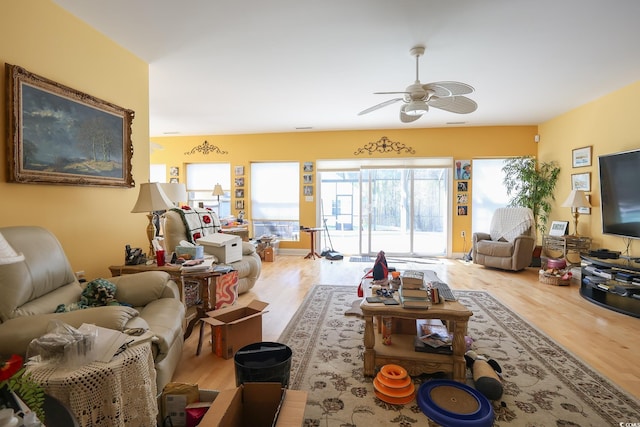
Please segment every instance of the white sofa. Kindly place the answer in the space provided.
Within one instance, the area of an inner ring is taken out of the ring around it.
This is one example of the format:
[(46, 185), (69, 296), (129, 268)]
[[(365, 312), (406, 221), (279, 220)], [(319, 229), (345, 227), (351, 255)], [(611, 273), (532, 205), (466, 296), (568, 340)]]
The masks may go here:
[(46, 333), (51, 320), (58, 320), (76, 328), (85, 323), (122, 331), (128, 328), (144, 328), (151, 331), (157, 339), (152, 345), (155, 364), (157, 389), (162, 390), (171, 379), (180, 360), (183, 346), (183, 321), (186, 311), (180, 300), (178, 287), (165, 272), (148, 272), (107, 278), (116, 285), (115, 299), (130, 306), (101, 306), (60, 313), (54, 313), (60, 304), (68, 305), (79, 302), (85, 284), (79, 283), (57, 238), (45, 228), (33, 226), (0, 227), (0, 232), (15, 251), (24, 254), (24, 260), (16, 263), (0, 265), (0, 355), (18, 354), (25, 355), (30, 342)]

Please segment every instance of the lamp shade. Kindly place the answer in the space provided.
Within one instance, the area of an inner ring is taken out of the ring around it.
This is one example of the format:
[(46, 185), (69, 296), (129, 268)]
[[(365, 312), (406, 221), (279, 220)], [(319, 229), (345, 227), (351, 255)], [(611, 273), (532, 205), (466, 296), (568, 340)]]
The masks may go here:
[(174, 206), (172, 202), (163, 191), (159, 183), (141, 183), (137, 201), (132, 210), (132, 213), (145, 212), (149, 212), (172, 209)]
[(581, 207), (592, 207), (587, 199), (583, 190), (572, 190), (566, 200), (563, 202), (562, 207), (580, 208)]
[(419, 100), (413, 100), (404, 108), (404, 113), (411, 116), (416, 116), (424, 114), (428, 112), (429, 108), (425, 101)]
[(25, 258), (23, 254), (18, 254), (11, 246), (0, 232), (0, 265), (11, 264), (20, 262), (24, 260)]
[(217, 196), (222, 196), (225, 194), (223, 189), (219, 183), (217, 183), (214, 188), (212, 195)]
[(173, 202), (178, 203), (182, 201), (187, 201), (188, 198), (186, 189), (186, 185), (182, 183), (161, 183), (160, 185), (167, 198)]

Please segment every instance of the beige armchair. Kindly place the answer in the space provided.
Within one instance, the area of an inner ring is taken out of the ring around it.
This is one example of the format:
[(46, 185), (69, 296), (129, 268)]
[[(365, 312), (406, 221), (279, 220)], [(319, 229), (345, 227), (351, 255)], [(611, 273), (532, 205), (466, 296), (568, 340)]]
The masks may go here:
[[(195, 243), (194, 234), (202, 237), (208, 234), (218, 232), (220, 228), (220, 222), (217, 215), (214, 211), (198, 208), (192, 208), (185, 212), (193, 214), (186, 220), (184, 210), (180, 209), (173, 209), (169, 210), (163, 214), (162, 219), (165, 249), (169, 253), (173, 252), (183, 239), (191, 243)], [(238, 294), (244, 293), (253, 288), (260, 275), (262, 263), (260, 258), (256, 251), (256, 247), (252, 243), (242, 241), (242, 259), (229, 264), (238, 272)], [(200, 221), (196, 218), (204, 216), (212, 218), (212, 222)]]
[(0, 232), (15, 251), (24, 255), (24, 259), (8, 264), (0, 264), (0, 354), (18, 354), (25, 355), (30, 341), (47, 333), (50, 320), (58, 320), (76, 328), (85, 323), (122, 331), (128, 328), (143, 328), (151, 331), (156, 338), (152, 345), (156, 372), (157, 389), (162, 390), (165, 384), (170, 381), (180, 360), (183, 344), (182, 322), (186, 311), (180, 300), (178, 287), (169, 277), (167, 273), (154, 271), (108, 278), (117, 288), (115, 298), (120, 302), (127, 303), (131, 307), (119, 305), (95, 307), (61, 313), (54, 313), (59, 304), (68, 305), (79, 301), (85, 285), (78, 282), (70, 264), (57, 238), (44, 228), (33, 226), (0, 227)]
[(473, 233), (472, 259), (474, 263), (488, 267), (506, 270), (518, 271), (528, 267), (531, 263), (536, 240), (534, 218), (531, 210), (527, 208), (509, 207), (497, 209), (493, 216), (489, 233), (483, 232)]

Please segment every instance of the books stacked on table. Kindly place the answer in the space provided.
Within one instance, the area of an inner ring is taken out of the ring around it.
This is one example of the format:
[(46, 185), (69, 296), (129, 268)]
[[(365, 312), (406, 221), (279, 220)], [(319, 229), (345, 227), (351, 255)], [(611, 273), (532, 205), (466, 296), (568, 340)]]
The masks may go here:
[(424, 272), (413, 270), (406, 270), (401, 275), (401, 285), (399, 291), (399, 296), (400, 302), (404, 308), (413, 308), (428, 309), (430, 305), (430, 294), (424, 283)]
[(417, 334), (414, 340), (414, 345), (415, 351), (424, 352), (443, 354), (452, 354), (452, 338), (446, 326), (440, 319), (418, 319), (416, 322)]
[(407, 289), (419, 289), (424, 288), (424, 273), (420, 271), (414, 270), (405, 270), (401, 275), (401, 286)]
[(399, 290), (399, 298), (400, 302), (404, 308), (412, 308), (428, 309), (431, 304), (430, 291), (424, 287), (418, 288), (406, 288), (405, 285), (402, 285)]

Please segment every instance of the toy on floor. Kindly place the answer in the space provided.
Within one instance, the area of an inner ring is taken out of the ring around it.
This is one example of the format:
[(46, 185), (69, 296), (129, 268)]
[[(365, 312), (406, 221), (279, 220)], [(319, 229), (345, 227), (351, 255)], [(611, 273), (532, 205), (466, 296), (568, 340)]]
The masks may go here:
[(503, 386), (498, 373), (502, 372), (500, 365), (493, 359), (488, 360), (482, 356), (478, 355), (475, 351), (470, 350), (465, 353), (465, 359), (468, 367), (472, 371), (475, 387), (475, 389), (491, 400), (496, 400), (500, 399), (503, 393)]

